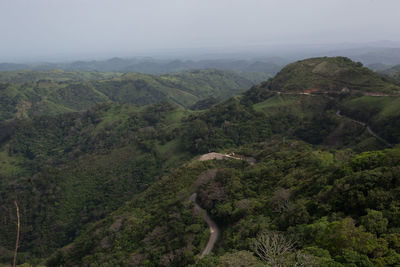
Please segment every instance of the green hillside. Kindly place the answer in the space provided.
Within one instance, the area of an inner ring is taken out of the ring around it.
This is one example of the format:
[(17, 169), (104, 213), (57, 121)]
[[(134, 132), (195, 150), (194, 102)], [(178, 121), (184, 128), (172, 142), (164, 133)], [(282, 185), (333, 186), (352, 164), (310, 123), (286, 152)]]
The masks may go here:
[[(262, 267), (262, 262), (253, 255), (253, 245), (257, 237), (265, 231), (280, 231), (281, 235), (296, 242), (292, 250), (275, 257), (286, 266), (292, 266), (295, 262), (311, 266), (389, 266), (400, 262), (398, 240), (399, 214), (396, 207), (399, 201), (396, 191), (399, 187), (399, 177), (400, 149), (388, 150), (353, 155), (341, 150), (333, 152), (315, 149), (301, 142), (290, 140), (286, 144), (273, 141), (239, 149), (238, 153), (251, 150), (258, 162), (254, 166), (237, 160), (215, 161), (185, 165), (164, 178), (105, 219), (92, 226), (73, 243), (55, 254), (46, 262), (50, 266), (96, 265), (105, 266), (186, 266), (192, 264), (196, 266), (224, 266), (227, 256), (233, 262), (245, 264), (250, 260)], [(223, 231), (213, 256), (197, 261), (209, 233), (207, 227), (193, 211), (188, 197), (196, 191), (200, 198), (200, 204), (209, 211)]]
[[(166, 171), (188, 158), (189, 154), (180, 150), (177, 142), (173, 140), (175, 125), (188, 111), (167, 103), (163, 103), (156, 106), (147, 106), (143, 108), (137, 108), (127, 105), (103, 104), (85, 112), (65, 114), (53, 117), (39, 117), (9, 125), (12, 129), (8, 136), (4, 137), (1, 146), (2, 175), (0, 191), (1, 195), (1, 209), (7, 210), (16, 197), (24, 212), (21, 231), (21, 260), (47, 255), (53, 250), (71, 242), (86, 224), (102, 218), (157, 180)], [(13, 242), (15, 213), (1, 213), (2, 223), (0, 230), (0, 248), (11, 247)]]
[[(358, 121), (358, 127), (363, 124), (371, 129), (390, 143), (395, 144), (400, 142), (400, 126), (399, 122), (400, 116), (399, 104), (400, 98), (398, 85), (384, 77), (377, 74), (346, 58), (340, 57), (336, 58), (317, 58), (309, 59), (290, 64), (273, 78), (257, 86), (252, 87), (249, 91), (245, 92), (241, 102), (247, 105), (256, 104), (255, 108), (259, 110), (270, 110), (269, 112), (278, 114), (288, 112), (294, 115), (304, 117), (302, 107), (305, 100), (307, 102), (308, 114), (315, 114), (315, 108), (327, 103), (319, 113), (331, 116), (337, 123), (336, 129), (325, 142), (332, 143), (337, 143), (338, 136), (349, 135), (345, 143), (355, 141), (354, 136), (346, 131), (351, 129), (343, 123), (354, 124), (354, 120)], [(347, 117), (347, 122), (343, 117), (338, 120), (340, 116), (333, 116), (339, 111)], [(314, 125), (319, 137), (321, 132), (318, 125)], [(314, 126), (307, 125), (308, 131)], [(325, 120), (321, 120), (322, 125), (327, 122)], [(304, 90), (310, 95), (303, 95)], [(350, 90), (341, 90), (346, 87)]]
[[(46, 114), (38, 116), (31, 113), (27, 104), (25, 119), (0, 122), (0, 211), (0, 251), (0, 265), (11, 263), (15, 243), (16, 219), (14, 200), (18, 201), (21, 211), (21, 242), (18, 254), (18, 264), (57, 266), (263, 266), (267, 265), (298, 266), (397, 266), (400, 262), (400, 215), (399, 211), (400, 161), (400, 97), (395, 95), (396, 85), (344, 58), (324, 58), (301, 61), (288, 66), (274, 78), (245, 92), (221, 101), (215, 100), (239, 91), (249, 81), (233, 73), (205, 70), (158, 76), (127, 74), (105, 79), (87, 79), (63, 82), (48, 80), (40, 82), (34, 93), (45, 93), (51, 106), (39, 105)], [(322, 61), (333, 68), (339, 66), (349, 73), (362, 73), (354, 78), (358, 87), (351, 88), (345, 74), (338, 72), (324, 76), (325, 91), (303, 94), (304, 86), (315, 83), (295, 77), (315, 77), (314, 68)], [(197, 192), (196, 204), (207, 212), (218, 228), (220, 234), (210, 255), (200, 258), (212, 232), (190, 197)], [(274, 238), (289, 246), (287, 252), (263, 257), (256, 248), (257, 242), (270, 242)], [(210, 152), (229, 154), (225, 160), (198, 161), (199, 157)], [(380, 78), (384, 86), (370, 91), (369, 86)], [(9, 83), (7, 88), (23, 88), (24, 83)], [(53, 94), (52, 84), (66, 86)], [(288, 68), (297, 70), (284, 80)], [(274, 90), (272, 84), (279, 84), (284, 89)], [(24, 101), (33, 102), (33, 92)], [(341, 92), (342, 86), (350, 88), (350, 92)], [(63, 105), (64, 109), (53, 111)], [(383, 93), (378, 95), (363, 92)]]
[(187, 107), (198, 101), (212, 96), (219, 99), (224, 99), (247, 89), (251, 86), (260, 82), (269, 76), (265, 74), (214, 70), (201, 70), (158, 76), (132, 73), (123, 75), (115, 73), (83, 72), (65, 72), (58, 70), (47, 72), (20, 71), (16, 72), (0, 72), (0, 120), (18, 119), (44, 115), (55, 115), (63, 113), (88, 109), (97, 103), (112, 102), (140, 105), (152, 104), (167, 100), (178, 104)]
[(386, 75), (392, 78), (398, 82), (399, 84), (400, 82), (400, 65), (397, 65), (383, 71), (381, 71), (381, 73)]
[(325, 91), (334, 91), (339, 92), (346, 87), (352, 90), (358, 90), (364, 92), (399, 93), (400, 87), (391, 83), (385, 78), (362, 66), (362, 64), (354, 62), (347, 58), (341, 57), (330, 58), (327, 57), (323, 58), (313, 58), (300, 61), (290, 64), (285, 67), (270, 81), (262, 85), (262, 87), (273, 91), (292, 92), (300, 92), (305, 90), (314, 89)]

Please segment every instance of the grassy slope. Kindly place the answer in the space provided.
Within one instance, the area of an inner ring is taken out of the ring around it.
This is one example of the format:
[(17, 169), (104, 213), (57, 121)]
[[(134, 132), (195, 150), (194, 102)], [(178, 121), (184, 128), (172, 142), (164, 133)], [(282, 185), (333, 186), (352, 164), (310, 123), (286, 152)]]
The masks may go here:
[(316, 58), (299, 61), (288, 65), (284, 68), (271, 80), (263, 85), (267, 89), (278, 91), (302, 91), (308, 89), (316, 89), (338, 91), (345, 87), (366, 92), (400, 93), (400, 87), (392, 83), (378, 74), (364, 67), (359, 63), (355, 63), (349, 59), (341, 57), (334, 58)]
[[(339, 57), (335, 58), (314, 58), (301, 61), (290, 64), (286, 67), (272, 79), (258, 86), (252, 88), (244, 94), (243, 103), (256, 103), (256, 109), (262, 109), (266, 110), (270, 104), (272, 112), (280, 112), (290, 108), (292, 113), (299, 116), (305, 112), (299, 109), (301, 105), (291, 105), (287, 102), (287, 107), (274, 108), (276, 105), (280, 106), (285, 104), (282, 101), (289, 101), (290, 96), (276, 96), (271, 91), (276, 91), (294, 93), (313, 88), (319, 89), (323, 91), (336, 91), (340, 92), (342, 88), (346, 87), (363, 92), (398, 94), (400, 87), (392, 82), (377, 74), (346, 58)], [(400, 130), (399, 117), (400, 112), (399, 107), (399, 97), (391, 96), (382, 96), (378, 97), (370, 96), (364, 96), (358, 92), (348, 94), (325, 96), (325, 98), (331, 100), (324, 112), (331, 109), (331, 113), (340, 110), (349, 117), (367, 123), (379, 135), (391, 143), (398, 143), (400, 139), (399, 134)], [(318, 100), (322, 98), (315, 96), (303, 96), (292, 96), (292, 99), (310, 98), (315, 100), (308, 100), (310, 104), (314, 101), (317, 103), (324, 103)], [(349, 128), (340, 123), (337, 131), (334, 135), (343, 135), (339, 132), (344, 132)], [(315, 112), (312, 108), (310, 112)]]
[(49, 72), (34, 72), (30, 71), (12, 72), (0, 72), (0, 120), (7, 120), (15, 118), (26, 118), (45, 114), (52, 115), (87, 109), (95, 104), (109, 101), (142, 105), (157, 103), (167, 100), (186, 107), (191, 105), (200, 100), (212, 96), (217, 98), (224, 99), (249, 88), (249, 87), (266, 79), (267, 75), (214, 70), (203, 70), (160, 76), (140, 74), (128, 74), (89, 72), (65, 72), (56, 70)]
[(109, 72), (108, 73), (95, 71), (91, 72), (86, 71), (78, 72), (71, 72), (55, 69), (51, 71), (6, 71), (0, 72), (0, 82), (9, 83), (19, 83), (36, 82), (42, 80), (62, 82), (71, 81), (90, 80), (107, 79), (120, 76), (122, 74)]
[(379, 97), (364, 96), (360, 97), (351, 97), (342, 102), (342, 107), (343, 111), (350, 116), (364, 122), (368, 123), (373, 130), (391, 143), (395, 144), (400, 141), (400, 97)]

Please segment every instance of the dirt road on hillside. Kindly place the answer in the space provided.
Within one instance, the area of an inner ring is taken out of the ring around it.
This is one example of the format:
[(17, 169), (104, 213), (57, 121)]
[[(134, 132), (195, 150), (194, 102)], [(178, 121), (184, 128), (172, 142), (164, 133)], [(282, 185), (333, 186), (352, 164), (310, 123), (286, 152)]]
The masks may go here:
[(235, 153), (228, 154), (224, 154), (213, 152), (205, 154), (204, 154), (197, 160), (202, 161), (214, 160), (214, 159), (218, 160), (229, 159), (242, 160), (246, 161), (251, 165), (255, 164), (256, 163), (256, 159), (252, 157), (246, 157), (238, 155), (233, 154)]
[(387, 141), (375, 133), (366, 123), (356, 120), (353, 119), (343, 115), (341, 115), (341, 111), (339, 110), (337, 110), (336, 115), (343, 118), (344, 117), (349, 120), (353, 122), (361, 125), (365, 127), (366, 127), (367, 131), (373, 136), (382, 142), (389, 146), (394, 146)]
[(203, 209), (196, 203), (197, 193), (193, 193), (190, 197), (189, 199), (191, 200), (194, 205), (195, 212), (201, 214), (204, 220), (208, 225), (210, 229), (210, 235), (209, 240), (207, 244), (203, 250), (200, 256), (200, 259), (209, 254), (213, 249), (216, 242), (217, 241), (220, 234), (220, 230), (217, 225), (211, 218), (207, 213), (207, 211)]

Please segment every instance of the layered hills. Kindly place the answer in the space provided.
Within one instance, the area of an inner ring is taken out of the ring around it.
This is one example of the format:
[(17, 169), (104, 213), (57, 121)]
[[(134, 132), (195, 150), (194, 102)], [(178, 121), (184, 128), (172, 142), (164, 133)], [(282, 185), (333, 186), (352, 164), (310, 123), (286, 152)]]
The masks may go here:
[(194, 104), (198, 101), (212, 96), (218, 99), (225, 99), (250, 87), (270, 76), (260, 73), (250, 73), (215, 70), (199, 70), (160, 76), (134, 73), (126, 74), (90, 72), (66, 72), (59, 70), (54, 70), (47, 72), (21, 71), (0, 73), (0, 100), (2, 104), (0, 108), (0, 120), (9, 120), (15, 118), (24, 118), (47, 114), (53, 115), (87, 109), (96, 104), (107, 102), (127, 103), (135, 105), (142, 105), (158, 103), (165, 100), (187, 107)]
[(28, 70), (43, 71), (48, 71), (54, 69), (60, 69), (65, 71), (84, 72), (92, 71), (107, 72), (113, 72), (130, 73), (135, 72), (149, 74), (165, 74), (173, 72), (179, 72), (187, 70), (210, 69), (216, 69), (232, 71), (257, 72), (273, 74), (280, 70), (287, 60), (278, 57), (254, 59), (223, 59), (185, 60), (154, 59), (150, 57), (140, 58), (120, 58), (116, 57), (106, 60), (80, 61), (76, 61), (69, 63), (46, 63), (26, 64), (4, 63), (0, 63), (0, 71)]
[[(129, 80), (130, 74), (99, 80), (85, 80), (107, 96), (114, 96), (114, 102), (98, 104), (82, 111), (28, 117), (24, 120), (9, 119), (0, 126), (0, 195), (1, 199), (0, 228), (0, 259), (5, 263), (11, 262), (15, 240), (15, 199), (22, 211), (21, 243), (18, 262), (51, 266), (260, 266), (270, 265), (293, 266), (393, 266), (400, 263), (399, 203), (400, 121), (398, 86), (347, 58), (312, 58), (290, 64), (273, 78), (242, 93), (217, 103), (213, 100), (204, 100), (197, 106), (210, 107), (202, 110), (188, 109), (180, 102), (167, 97), (154, 104), (139, 106), (117, 100), (127, 98), (122, 80)], [(177, 88), (188, 88), (186, 92), (196, 92), (194, 71), (189, 79), (187, 73), (168, 76), (170, 87), (158, 89), (164, 94)], [(201, 258), (210, 234), (207, 223), (195, 205), (205, 210), (221, 231), (219, 238), (212, 247), (212, 253)], [(234, 92), (226, 81), (226, 87), (211, 86), (204, 98), (223, 92)], [(288, 246), (283, 253), (268, 254), (273, 248), (267, 247), (278, 240)], [(204, 157), (211, 160), (199, 161), (199, 156), (211, 152), (220, 152), (224, 160), (212, 160), (214, 153)], [(261, 241), (268, 249), (266, 254), (258, 249)], [(183, 74), (188, 84), (175, 82)], [(206, 80), (217, 79), (212, 72)], [(198, 195), (194, 206), (192, 194)]]

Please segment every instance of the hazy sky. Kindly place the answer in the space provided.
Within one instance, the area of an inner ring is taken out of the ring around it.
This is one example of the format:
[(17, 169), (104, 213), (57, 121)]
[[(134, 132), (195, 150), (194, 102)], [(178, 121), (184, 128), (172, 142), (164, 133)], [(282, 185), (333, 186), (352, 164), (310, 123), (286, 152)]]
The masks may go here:
[(151, 51), (190, 48), (235, 47), (277, 43), (325, 43), (366, 42), (382, 40), (400, 41), (400, 0), (0, 0), (0, 61), (45, 56), (69, 55), (114, 54), (129, 53), (133, 55), (150, 53)]

